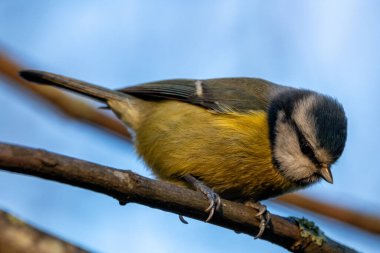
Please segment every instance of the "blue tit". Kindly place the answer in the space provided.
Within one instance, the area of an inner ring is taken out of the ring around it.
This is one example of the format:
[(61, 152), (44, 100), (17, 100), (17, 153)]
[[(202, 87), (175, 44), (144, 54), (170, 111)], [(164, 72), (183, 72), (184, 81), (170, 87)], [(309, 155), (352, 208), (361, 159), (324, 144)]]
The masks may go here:
[[(337, 100), (310, 90), (293, 88), (254, 78), (223, 78), (202, 80), (184, 79), (168, 80), (146, 83), (117, 90), (112, 90), (70, 78), (45, 72), (28, 70), (20, 72), (21, 77), (32, 82), (57, 86), (83, 94), (106, 104), (134, 133), (134, 144), (138, 153), (157, 176), (161, 179), (184, 185), (190, 184), (203, 192), (210, 200), (209, 219), (220, 204), (219, 196), (233, 201), (260, 201), (309, 186), (323, 179), (333, 184), (331, 167), (341, 155), (344, 149), (347, 135), (347, 121), (343, 107)], [(263, 210), (259, 207), (261, 215)]]

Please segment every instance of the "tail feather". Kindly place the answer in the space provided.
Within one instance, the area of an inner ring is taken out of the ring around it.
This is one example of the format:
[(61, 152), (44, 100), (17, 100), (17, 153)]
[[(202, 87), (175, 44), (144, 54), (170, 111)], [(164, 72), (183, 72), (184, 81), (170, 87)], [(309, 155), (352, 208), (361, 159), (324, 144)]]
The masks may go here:
[(97, 100), (101, 102), (106, 102), (110, 100), (116, 100), (118, 101), (123, 100), (129, 97), (128, 95), (118, 91), (116, 91), (85, 82), (71, 78), (47, 72), (42, 71), (30, 70), (24, 70), (19, 73), (21, 77), (29, 81), (45, 85), (50, 85), (60, 87), (69, 90), (77, 92)]
[(144, 101), (124, 93), (102, 87), (92, 84), (67, 77), (42, 71), (28, 70), (20, 71), (20, 76), (29, 81), (45, 85), (50, 85), (59, 87), (76, 92), (97, 100), (106, 104), (108, 108), (112, 110), (127, 126), (135, 130), (140, 125), (140, 111), (143, 110), (148, 103)]

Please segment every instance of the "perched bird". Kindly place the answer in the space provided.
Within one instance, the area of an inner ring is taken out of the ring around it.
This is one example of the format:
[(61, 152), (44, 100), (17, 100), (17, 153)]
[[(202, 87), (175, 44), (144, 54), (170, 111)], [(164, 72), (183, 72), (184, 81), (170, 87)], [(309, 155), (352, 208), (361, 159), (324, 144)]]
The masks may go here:
[(158, 81), (116, 90), (112, 90), (63, 76), (40, 71), (27, 70), (20, 72), (21, 77), (32, 82), (57, 86), (83, 94), (106, 104), (134, 133), (134, 143), (138, 153), (159, 178), (180, 184), (190, 184), (205, 194), (211, 204), (206, 210), (209, 214), (208, 221), (220, 205), (220, 196), (229, 200), (256, 203), (251, 206), (258, 208), (261, 219), (261, 227), (258, 237), (262, 234), (269, 218), (264, 207), (257, 202), (263, 200), (306, 187), (322, 179), (333, 184), (333, 179), (330, 168), (342, 154), (345, 144), (347, 132), (347, 120), (342, 106), (335, 99), (309, 90), (297, 89), (254, 78), (226, 78), (202, 80), (182, 79)]

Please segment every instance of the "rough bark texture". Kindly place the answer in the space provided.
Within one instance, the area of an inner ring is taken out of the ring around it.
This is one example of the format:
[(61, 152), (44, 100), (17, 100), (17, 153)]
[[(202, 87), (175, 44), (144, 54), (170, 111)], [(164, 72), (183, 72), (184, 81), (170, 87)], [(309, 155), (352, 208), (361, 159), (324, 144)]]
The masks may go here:
[[(6, 144), (0, 144), (0, 168), (8, 171), (31, 175), (72, 185), (102, 193), (115, 198), (122, 204), (133, 202), (201, 220), (205, 220), (208, 215), (203, 211), (209, 204), (201, 193), (194, 191), (165, 182), (146, 178), (129, 171), (120, 170), (56, 154), (41, 150)], [(313, 241), (311, 236), (301, 236), (301, 230), (294, 220), (285, 218), (272, 214), (271, 222), (261, 238), (281, 246), (293, 252), (357, 252), (325, 236), (323, 243), (319, 245)], [(210, 223), (242, 233), (248, 234), (253, 236), (257, 234), (259, 227), (259, 220), (255, 217), (256, 211), (242, 204), (229, 201), (222, 200), (222, 210), (213, 217)]]
[(13, 216), (3, 211), (0, 211), (0, 253), (26, 253), (24, 252), (32, 253), (86, 253), (87, 251), (37, 229), (33, 227)]

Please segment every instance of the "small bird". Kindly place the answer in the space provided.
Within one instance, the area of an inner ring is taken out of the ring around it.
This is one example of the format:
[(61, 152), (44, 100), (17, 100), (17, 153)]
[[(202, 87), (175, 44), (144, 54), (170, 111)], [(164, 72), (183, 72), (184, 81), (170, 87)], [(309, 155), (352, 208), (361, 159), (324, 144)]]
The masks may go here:
[(41, 71), (27, 70), (20, 72), (21, 77), (32, 82), (60, 87), (83, 94), (106, 104), (125, 124), (134, 134), (134, 144), (139, 155), (159, 178), (182, 185), (192, 186), (206, 195), (210, 203), (209, 207), (205, 210), (209, 215), (206, 221), (210, 220), (214, 214), (220, 207), (220, 197), (234, 201), (247, 202), (258, 211), (261, 221), (260, 230), (257, 237), (261, 236), (270, 218), (265, 206), (261, 205), (259, 201), (310, 186), (321, 179), (333, 184), (333, 179), (330, 168), (341, 155), (344, 149), (347, 135), (347, 120), (342, 105), (332, 98), (309, 90), (292, 88), (256, 78), (223, 78), (202, 80), (186, 79), (165, 80), (147, 83), (116, 90), (112, 90), (63, 76)]

